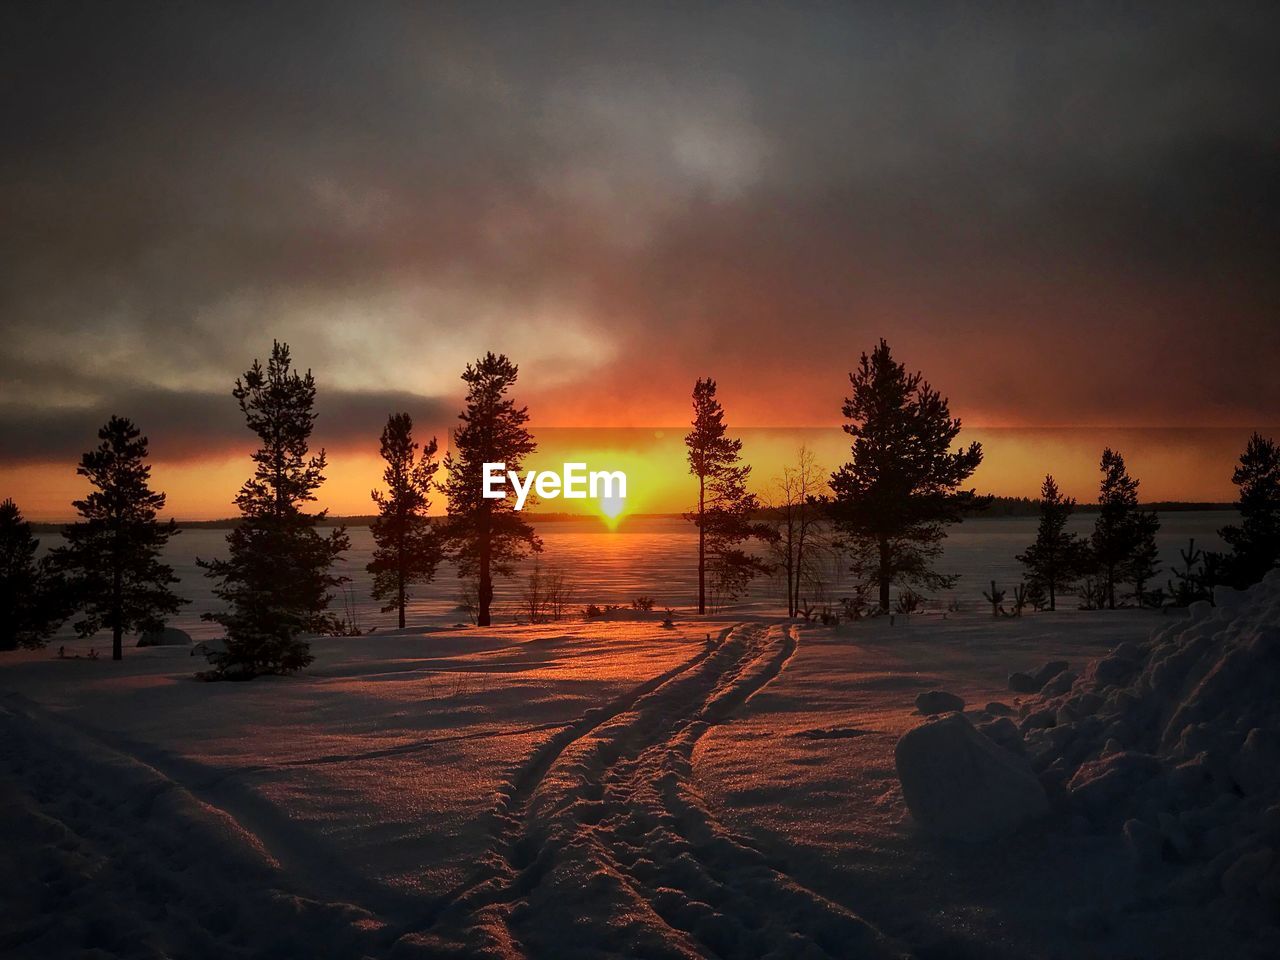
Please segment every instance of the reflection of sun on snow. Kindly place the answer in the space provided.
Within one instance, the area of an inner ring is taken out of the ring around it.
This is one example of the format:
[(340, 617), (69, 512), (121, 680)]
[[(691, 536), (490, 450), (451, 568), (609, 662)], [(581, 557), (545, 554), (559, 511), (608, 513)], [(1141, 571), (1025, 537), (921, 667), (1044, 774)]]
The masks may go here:
[(600, 511), (608, 525), (612, 528), (616, 526), (625, 507), (625, 499), (615, 495), (599, 498), (598, 503)]

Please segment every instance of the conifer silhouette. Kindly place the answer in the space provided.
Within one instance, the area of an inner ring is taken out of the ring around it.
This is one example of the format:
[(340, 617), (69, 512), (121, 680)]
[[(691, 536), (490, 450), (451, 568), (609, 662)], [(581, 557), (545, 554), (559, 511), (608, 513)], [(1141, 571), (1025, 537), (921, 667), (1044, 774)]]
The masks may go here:
[(322, 536), (315, 528), (328, 512), (307, 513), (304, 509), (324, 481), (325, 453), (310, 454), (310, 439), (316, 417), (313, 410), (316, 390), (313, 374), (292, 371), (289, 345), (276, 341), (265, 369), (257, 359), (231, 391), (261, 445), (252, 456), (255, 474), (242, 485), (235, 501), (241, 512), (240, 523), (226, 536), (230, 555), (224, 560), (196, 561), (216, 583), (213, 593), (228, 606), (224, 611), (203, 614), (203, 618), (221, 624), (225, 631), (225, 650), (212, 649), (207, 655), (217, 677), (246, 678), (262, 674), (290, 673), (305, 667), (314, 659), (304, 634), (333, 631), (338, 623), (329, 610), (330, 590), (348, 579), (331, 573), (332, 565), (350, 545), (344, 528), (339, 527)]
[(1160, 524), (1156, 513), (1140, 509), (1138, 499), (1139, 481), (1129, 476), (1122, 454), (1105, 447), (1100, 463), (1102, 477), (1099, 496), (1099, 512), (1090, 541), (1091, 556), (1098, 575), (1099, 587), (1108, 609), (1115, 609), (1119, 588), (1126, 583), (1133, 583), (1139, 606), (1146, 602), (1145, 584), (1155, 577), (1158, 567), (1158, 556), (1154, 536)]
[(13, 500), (5, 499), (0, 505), (0, 650), (42, 647), (69, 614), (64, 608), (65, 587), (47, 556), (42, 562), (36, 559), (39, 542)]
[(1232, 549), (1223, 559), (1227, 577), (1232, 586), (1243, 589), (1261, 580), (1266, 573), (1280, 565), (1280, 446), (1273, 440), (1254, 432), (1233, 473), (1232, 481), (1239, 489), (1238, 509), (1241, 517), (1240, 523), (1226, 526), (1220, 530), (1220, 536)]
[(504, 463), (507, 470), (520, 471), (524, 458), (536, 450), (536, 443), (526, 426), (529, 416), (526, 407), (518, 407), (506, 393), (518, 379), (518, 367), (505, 356), (489, 353), (466, 367), (462, 377), (468, 388), (464, 409), (458, 414), (462, 425), (454, 429), (451, 448), (443, 463), (448, 477), (443, 487), (448, 497), (447, 553), (457, 564), (458, 576), (476, 582), (476, 624), (490, 626), (494, 576), (511, 576), (517, 561), (542, 550), (542, 542), (517, 510), (510, 497), (497, 499), (483, 497), (483, 463)]
[(381, 612), (397, 611), (399, 628), (405, 628), (405, 610), (411, 585), (431, 582), (442, 555), (442, 545), (439, 533), (427, 515), (430, 504), (430, 493), (439, 464), (435, 459), (438, 441), (433, 437), (418, 457), (419, 444), (412, 437), (413, 421), (407, 412), (389, 416), (381, 436), (380, 453), (386, 464), (383, 477), (388, 489), (386, 493), (376, 490), (371, 494), (380, 511), (369, 527), (376, 546), (366, 570), (373, 576), (372, 597), (386, 602)]
[(159, 559), (168, 540), (178, 532), (174, 521), (160, 522), (156, 517), (167, 501), (164, 493), (151, 490), (147, 440), (131, 420), (114, 415), (98, 433), (100, 446), (83, 454), (77, 473), (89, 480), (94, 489), (83, 499), (72, 503), (83, 519), (63, 529), (66, 544), (51, 551), (52, 565), (66, 576), (70, 600), (83, 617), (73, 625), (83, 638), (105, 628), (112, 632), (112, 660), (122, 660), (123, 633), (161, 628), (165, 620), (187, 602), (172, 592), (169, 585), (178, 582), (171, 567)]
[(1053, 477), (1047, 474), (1043, 482), (1039, 506), (1040, 518), (1036, 541), (1015, 558), (1026, 568), (1029, 581), (1044, 591), (1049, 611), (1056, 610), (1056, 595), (1070, 589), (1084, 568), (1087, 554), (1087, 546), (1077, 534), (1066, 532), (1065, 526), (1075, 507), (1075, 500), (1062, 495)]
[(904, 365), (893, 359), (889, 345), (882, 339), (871, 355), (863, 354), (858, 369), (849, 375), (853, 394), (844, 402), (845, 430), (852, 438), (852, 459), (832, 475), (832, 514), (850, 557), (852, 572), (862, 585), (878, 590), (880, 611), (889, 612), (891, 586), (896, 583), (936, 590), (953, 587), (958, 577), (937, 573), (931, 566), (940, 553), (947, 525), (960, 521), (966, 512), (986, 505), (990, 499), (960, 488), (983, 460), (979, 443), (954, 451), (950, 448), (961, 430), (960, 420), (950, 416), (948, 401), (917, 373), (908, 374)]
[(699, 378), (692, 391), (693, 414), (692, 429), (685, 438), (690, 474), (698, 479), (698, 499), (695, 511), (684, 516), (697, 527), (699, 538), (698, 567), (698, 613), (706, 613), (708, 573), (716, 596), (723, 601), (739, 597), (757, 574), (768, 570), (767, 562), (742, 548), (751, 537), (771, 542), (779, 536), (772, 528), (753, 519), (760, 506), (756, 495), (747, 491), (746, 484), (752, 468), (741, 462), (741, 440), (727, 436), (723, 409), (716, 396), (716, 382), (710, 378)]

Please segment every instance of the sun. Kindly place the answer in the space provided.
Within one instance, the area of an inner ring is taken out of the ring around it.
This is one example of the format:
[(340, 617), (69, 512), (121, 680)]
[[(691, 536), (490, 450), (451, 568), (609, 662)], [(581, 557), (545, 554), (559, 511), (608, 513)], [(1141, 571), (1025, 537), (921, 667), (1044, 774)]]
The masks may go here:
[(599, 498), (596, 504), (606, 524), (612, 529), (616, 528), (625, 509), (626, 502), (624, 498), (616, 496)]

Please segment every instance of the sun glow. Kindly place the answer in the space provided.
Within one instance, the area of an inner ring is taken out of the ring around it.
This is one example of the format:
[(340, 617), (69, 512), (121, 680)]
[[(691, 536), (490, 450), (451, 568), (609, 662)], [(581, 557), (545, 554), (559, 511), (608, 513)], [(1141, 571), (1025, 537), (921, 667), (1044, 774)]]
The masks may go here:
[(616, 496), (598, 498), (597, 505), (605, 524), (611, 529), (616, 529), (625, 510), (626, 502), (624, 498)]

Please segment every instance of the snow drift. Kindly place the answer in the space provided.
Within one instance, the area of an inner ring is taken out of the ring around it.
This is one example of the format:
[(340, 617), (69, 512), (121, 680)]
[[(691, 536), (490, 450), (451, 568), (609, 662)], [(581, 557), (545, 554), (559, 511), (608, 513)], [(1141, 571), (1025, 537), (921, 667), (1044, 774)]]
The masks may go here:
[(1245, 592), (1226, 591), (1215, 607), (1200, 602), (1142, 644), (1123, 643), (1108, 656), (1091, 663), (1068, 685), (1057, 683), (1019, 707), (1028, 758), (1055, 804), (1082, 829), (1119, 832), (1148, 888), (1152, 904), (1205, 904), (1266, 955), (1280, 955), (1280, 677), (1280, 571)]

